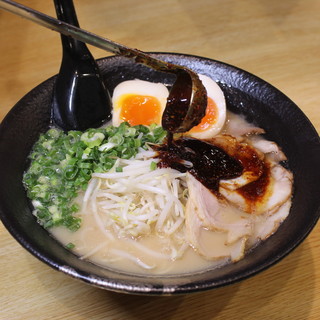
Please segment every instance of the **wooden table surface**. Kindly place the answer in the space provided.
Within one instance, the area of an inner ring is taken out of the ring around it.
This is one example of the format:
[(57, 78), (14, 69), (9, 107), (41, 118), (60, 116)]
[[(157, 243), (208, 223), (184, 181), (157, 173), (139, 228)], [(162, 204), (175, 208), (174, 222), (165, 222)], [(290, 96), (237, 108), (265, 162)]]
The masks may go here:
[[(294, 101), (310, 119), (320, 133), (320, 0), (248, 0), (244, 1), (228, 0), (199, 0), (195, 1), (169, 0), (148, 1), (144, 0), (120, 0), (114, 1), (92, 0), (75, 0), (81, 26), (93, 32), (127, 45), (146, 51), (179, 52), (198, 55), (220, 60), (239, 67), (257, 75), (277, 87)], [(19, 319), (162, 319), (320, 319), (320, 223), (296, 250), (275, 266), (243, 282), (203, 293), (176, 297), (144, 297), (119, 294), (98, 289), (77, 281), (50, 268), (32, 256), (15, 241), (0, 223), (0, 320)], [(58, 72), (61, 56), (60, 38), (58, 34), (0, 10), (0, 120), (4, 117), (16, 101), (36, 85)], [(20, 2), (50, 15), (54, 15), (53, 1), (21, 0)], [(102, 50), (92, 48), (93, 55), (97, 58), (110, 55)]]

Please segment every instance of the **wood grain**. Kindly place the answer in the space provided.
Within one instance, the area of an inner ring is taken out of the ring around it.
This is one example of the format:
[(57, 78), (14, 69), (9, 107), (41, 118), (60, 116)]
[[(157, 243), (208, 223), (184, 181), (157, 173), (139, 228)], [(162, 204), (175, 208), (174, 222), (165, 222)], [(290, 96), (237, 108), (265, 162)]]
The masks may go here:
[[(311, 120), (316, 129), (320, 133), (320, 0), (265, 1), (205, 0), (192, 1), (172, 0), (148, 1), (144, 0), (92, 1), (75, 0), (80, 25), (90, 31), (145, 51), (179, 52), (204, 56), (229, 63), (253, 73), (276, 86), (293, 100)], [(280, 319), (320, 319), (320, 227), (319, 222), (307, 239), (292, 253), (278, 264), (250, 279), (230, 286), (198, 294), (175, 297), (143, 297), (118, 294), (90, 287), (53, 270), (33, 257), (14, 240), (0, 223), (0, 319), (70, 319), (141, 319), (257, 319), (261, 320)], [(60, 35), (0, 10), (0, 120), (21, 97), (36, 85), (58, 72), (61, 56)], [(52, 1), (22, 0), (20, 2), (50, 15), (55, 15)], [(95, 58), (110, 55), (102, 50), (91, 48)]]

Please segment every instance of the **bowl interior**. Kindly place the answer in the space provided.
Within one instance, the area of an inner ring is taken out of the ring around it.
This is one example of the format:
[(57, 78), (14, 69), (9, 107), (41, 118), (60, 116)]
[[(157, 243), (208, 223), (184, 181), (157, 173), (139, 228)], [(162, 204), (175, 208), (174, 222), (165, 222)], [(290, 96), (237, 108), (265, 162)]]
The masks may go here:
[[(93, 285), (110, 290), (139, 294), (169, 294), (186, 293), (210, 289), (241, 280), (260, 272), (278, 261), (299, 245), (312, 229), (319, 218), (320, 194), (320, 173), (317, 166), (320, 162), (320, 147), (319, 136), (310, 122), (298, 107), (288, 98), (274, 87), (253, 75), (232, 66), (213, 60), (188, 55), (157, 53), (155, 57), (188, 67), (199, 73), (209, 76), (218, 82), (225, 94), (228, 107), (231, 111), (245, 115), (248, 120), (265, 129), (267, 138), (278, 143), (288, 157), (287, 165), (294, 175), (294, 191), (292, 208), (288, 217), (275, 234), (252, 251), (242, 260), (219, 269), (192, 274), (177, 276), (145, 276), (128, 274), (100, 267), (89, 262), (80, 260), (73, 254), (68, 251), (54, 239), (38, 224), (32, 214), (29, 202), (22, 184), (22, 175), (27, 166), (27, 156), (40, 133), (46, 131), (50, 123), (51, 112), (50, 107), (54, 78), (50, 78), (30, 92), (17, 103), (0, 125), (0, 216), (7, 229), (28, 251), (52, 267)], [(159, 81), (171, 85), (175, 79), (172, 75), (156, 72), (122, 57), (115, 56), (102, 59), (98, 62), (107, 86), (111, 93), (116, 85), (121, 81), (138, 78), (155, 82)]]

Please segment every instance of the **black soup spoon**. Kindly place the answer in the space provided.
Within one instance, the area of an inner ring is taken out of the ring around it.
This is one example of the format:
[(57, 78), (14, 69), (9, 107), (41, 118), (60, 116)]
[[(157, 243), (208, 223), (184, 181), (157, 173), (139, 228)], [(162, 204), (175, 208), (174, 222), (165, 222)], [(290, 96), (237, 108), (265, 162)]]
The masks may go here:
[[(56, 80), (53, 95), (53, 105), (52, 112), (53, 122), (64, 130), (84, 130), (90, 127), (99, 127), (105, 121), (111, 118), (111, 101), (110, 96), (104, 84), (96, 62), (85, 43), (65, 35), (61, 35), (63, 54), (60, 70)], [(55, 7), (58, 19), (78, 27), (79, 25), (72, 0), (54, 0)]]

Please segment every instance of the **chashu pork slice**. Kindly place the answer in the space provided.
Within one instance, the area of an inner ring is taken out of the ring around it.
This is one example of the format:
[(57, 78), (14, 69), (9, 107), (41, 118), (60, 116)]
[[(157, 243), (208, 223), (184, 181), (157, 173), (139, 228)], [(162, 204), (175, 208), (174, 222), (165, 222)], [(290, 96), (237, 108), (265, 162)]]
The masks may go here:
[(235, 190), (226, 189), (223, 185), (220, 186), (219, 191), (228, 201), (247, 213), (259, 215), (268, 212), (274, 212), (275, 208), (279, 207), (283, 204), (290, 198), (292, 193), (293, 179), (292, 173), (279, 164), (265, 160), (265, 172), (259, 179), (253, 182)]
[(265, 133), (264, 129), (263, 129), (259, 127), (255, 126), (247, 121), (243, 118), (240, 118), (239, 115), (234, 114), (230, 111), (228, 114), (229, 121), (226, 123), (225, 127), (225, 131), (229, 134), (238, 138), (245, 136), (260, 134), (261, 134)]
[(291, 203), (290, 199), (280, 206), (275, 208), (273, 211), (264, 213), (265, 214), (253, 216), (254, 225), (252, 235), (248, 240), (248, 244), (250, 248), (259, 241), (265, 240), (273, 234), (278, 229), (280, 225), (287, 217), (290, 211)]
[(231, 244), (235, 242), (239, 239), (248, 236), (252, 233), (252, 221), (246, 217), (245, 213), (242, 213), (226, 203), (222, 203), (215, 195), (191, 174), (187, 173), (186, 179), (189, 192), (189, 197), (187, 206), (189, 211), (192, 210), (192, 213), (188, 212), (188, 214), (198, 215), (196, 216), (201, 222), (202, 226), (210, 230), (226, 232), (226, 243)]
[(220, 135), (211, 139), (210, 143), (222, 149), (229, 155), (233, 157), (239, 161), (243, 167), (243, 171), (241, 176), (230, 179), (221, 180), (219, 184), (226, 189), (233, 190), (237, 189), (241, 187), (259, 179), (263, 172), (264, 157), (264, 153), (258, 150), (253, 147), (248, 139), (239, 140), (233, 136), (227, 135)]
[(198, 208), (192, 199), (190, 198), (187, 203), (186, 208), (186, 239), (196, 252), (197, 252), (207, 260), (211, 260), (230, 259), (233, 263), (243, 258), (245, 251), (247, 237), (243, 237), (231, 244), (227, 244), (228, 233), (221, 231), (214, 231), (206, 230), (197, 213)]
[(272, 141), (266, 140), (258, 136), (254, 137), (250, 140), (254, 148), (255, 148), (262, 152), (267, 156), (269, 160), (276, 162), (284, 161), (288, 159), (287, 158), (281, 149), (276, 143)]

